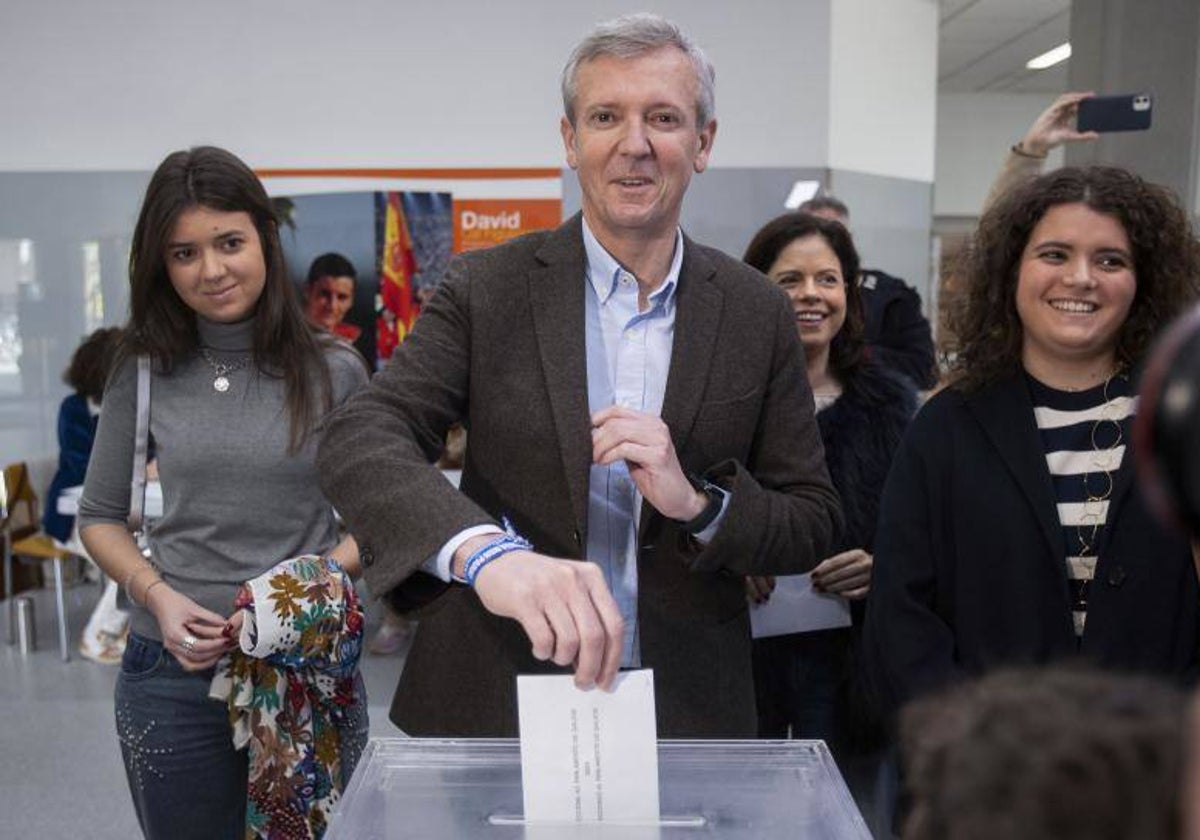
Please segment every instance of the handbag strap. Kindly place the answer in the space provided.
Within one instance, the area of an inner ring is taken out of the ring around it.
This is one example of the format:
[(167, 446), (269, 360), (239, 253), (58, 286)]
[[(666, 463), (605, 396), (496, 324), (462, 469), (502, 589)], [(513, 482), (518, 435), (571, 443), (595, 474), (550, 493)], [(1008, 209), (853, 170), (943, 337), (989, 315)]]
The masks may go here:
[(142, 529), (144, 520), (149, 430), (150, 406), (150, 356), (143, 354), (137, 357), (137, 398), (135, 444), (132, 479), (130, 511), (128, 520), (130, 530), (135, 532)]

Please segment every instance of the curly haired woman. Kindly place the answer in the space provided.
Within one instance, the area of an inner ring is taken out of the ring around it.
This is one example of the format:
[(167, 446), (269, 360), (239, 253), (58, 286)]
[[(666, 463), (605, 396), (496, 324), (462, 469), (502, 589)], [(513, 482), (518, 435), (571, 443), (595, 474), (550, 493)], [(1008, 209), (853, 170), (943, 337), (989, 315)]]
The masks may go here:
[(1185, 212), (1168, 192), (1118, 168), (1059, 169), (1016, 189), (985, 213), (966, 258), (964, 299), (951, 324), (962, 339), (951, 386), (929, 401), (910, 428), (884, 488), (864, 634), (864, 658), (883, 705), (892, 708), (951, 681), (1010, 665), (1080, 659), (1105, 668), (1152, 673), (1189, 682), (1200, 664), (1200, 596), (1188, 542), (1153, 519), (1133, 478), (1132, 455), (1128, 452), (1137, 370), (1156, 332), (1197, 297), (1200, 251)]

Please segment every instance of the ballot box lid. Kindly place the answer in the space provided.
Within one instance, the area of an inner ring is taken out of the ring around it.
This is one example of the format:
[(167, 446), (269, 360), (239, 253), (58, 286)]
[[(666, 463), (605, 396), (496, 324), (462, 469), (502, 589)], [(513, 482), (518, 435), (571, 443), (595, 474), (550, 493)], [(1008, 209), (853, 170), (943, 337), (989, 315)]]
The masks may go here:
[(600, 824), (527, 825), (523, 820), (519, 740), (511, 739), (470, 740), (385, 738), (371, 740), (332, 820), (327, 840), (406, 838), (473, 840), (575, 840), (667, 840), (711, 837), (802, 840), (870, 838), (870, 834), (823, 741), (659, 741), (660, 820), (656, 825)]

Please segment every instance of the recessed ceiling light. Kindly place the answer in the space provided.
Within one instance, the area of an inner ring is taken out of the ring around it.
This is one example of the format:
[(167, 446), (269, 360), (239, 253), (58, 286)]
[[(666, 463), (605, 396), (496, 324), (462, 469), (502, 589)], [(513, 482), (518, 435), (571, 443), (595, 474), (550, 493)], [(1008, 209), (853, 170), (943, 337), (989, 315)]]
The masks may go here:
[(1026, 64), (1027, 68), (1033, 70), (1044, 70), (1056, 65), (1068, 59), (1071, 55), (1071, 46), (1068, 41), (1030, 60)]

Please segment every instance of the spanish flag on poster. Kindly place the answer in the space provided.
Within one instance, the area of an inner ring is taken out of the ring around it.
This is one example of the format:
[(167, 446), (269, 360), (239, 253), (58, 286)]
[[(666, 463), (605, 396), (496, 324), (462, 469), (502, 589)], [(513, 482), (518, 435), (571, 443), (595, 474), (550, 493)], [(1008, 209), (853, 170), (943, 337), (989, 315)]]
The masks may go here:
[(380, 193), (379, 208), (383, 217), (380, 257), (380, 288), (377, 319), (376, 349), (379, 362), (389, 359), (400, 342), (404, 340), (416, 319), (419, 309), (413, 297), (412, 281), (417, 268), (410, 234), (401, 201), (399, 192)]

